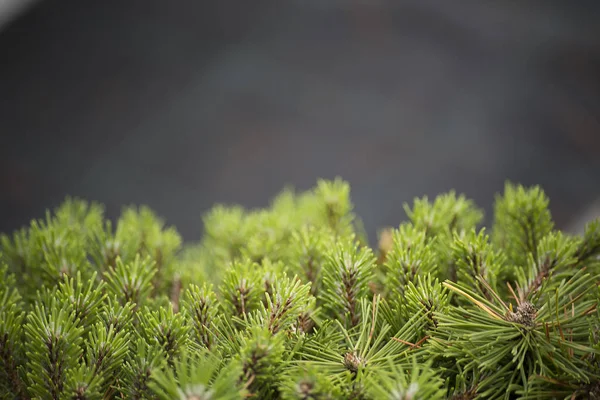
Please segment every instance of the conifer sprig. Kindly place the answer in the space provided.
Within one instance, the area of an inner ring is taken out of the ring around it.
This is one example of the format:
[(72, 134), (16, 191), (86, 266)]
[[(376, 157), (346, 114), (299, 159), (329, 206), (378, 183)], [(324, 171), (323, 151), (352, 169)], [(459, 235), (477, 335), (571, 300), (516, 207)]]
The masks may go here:
[(538, 244), (541, 239), (551, 232), (554, 226), (548, 206), (550, 201), (539, 186), (528, 188), (518, 185), (507, 183), (503, 195), (496, 197), (494, 225), (494, 238), (498, 246), (504, 249), (511, 263), (516, 266), (523, 266), (527, 264), (527, 259), (530, 254), (536, 261), (538, 258)]
[(367, 297), (370, 292), (369, 283), (374, 279), (374, 269), (376, 261), (371, 249), (358, 245), (351, 236), (347, 239), (341, 239), (331, 251), (324, 266), (324, 272), (322, 301), (326, 309), (330, 311), (331, 315), (343, 321), (346, 327), (356, 327), (361, 319), (360, 301)]
[(22, 338), (23, 333), (22, 326), (26, 313), (22, 311), (22, 304), (21, 297), (15, 286), (16, 280), (14, 275), (8, 273), (8, 267), (0, 263), (0, 277), (4, 283), (0, 288), (0, 391), (14, 394), (14, 398), (25, 399), (29, 398), (26, 390), (24, 381), (20, 371), (20, 367), (24, 360), (24, 352)]
[(56, 298), (48, 306), (37, 304), (32, 312), (28, 314), (27, 322), (24, 327), (26, 340), (26, 353), (28, 360), (27, 371), (27, 378), (30, 383), (28, 388), (31, 395), (42, 398), (57, 399), (62, 395), (69, 372), (77, 369), (79, 360), (83, 352), (82, 345), (83, 328), (77, 326), (79, 321), (75, 318), (75, 313), (68, 304), (60, 304)]

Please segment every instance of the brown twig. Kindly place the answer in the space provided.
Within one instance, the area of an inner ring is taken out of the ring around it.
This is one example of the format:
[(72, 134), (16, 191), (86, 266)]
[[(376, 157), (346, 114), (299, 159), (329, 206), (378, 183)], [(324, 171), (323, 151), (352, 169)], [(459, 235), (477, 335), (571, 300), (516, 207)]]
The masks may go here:
[(175, 313), (179, 312), (179, 304), (182, 285), (181, 279), (179, 275), (175, 275), (173, 283), (172, 285), (171, 296), (171, 302), (173, 306), (173, 310)]

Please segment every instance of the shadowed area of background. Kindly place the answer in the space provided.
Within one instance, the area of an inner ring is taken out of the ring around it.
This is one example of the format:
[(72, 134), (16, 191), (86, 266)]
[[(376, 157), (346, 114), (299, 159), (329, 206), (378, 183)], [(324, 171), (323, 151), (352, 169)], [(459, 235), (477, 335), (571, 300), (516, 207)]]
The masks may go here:
[(108, 215), (114, 218), (124, 204), (149, 204), (190, 241), (201, 235), (201, 215), (216, 202), (263, 206), (287, 184), (306, 190), (320, 177), (332, 178), (338, 175), (350, 182), (357, 213), (362, 216), (372, 239), (378, 227), (397, 224), (405, 218), (401, 204), (421, 195), (433, 195), (453, 188), (476, 200), (490, 214), (494, 193), (501, 191), (505, 180), (542, 185), (550, 197), (552, 212), (560, 228), (569, 226), (600, 193), (600, 2), (537, 2), (345, 1), (220, 1), (216, 2), (139, 0), (90, 2), (46, 0), (38, 3), (0, 31), (0, 231), (13, 230), (72, 195), (106, 203)]

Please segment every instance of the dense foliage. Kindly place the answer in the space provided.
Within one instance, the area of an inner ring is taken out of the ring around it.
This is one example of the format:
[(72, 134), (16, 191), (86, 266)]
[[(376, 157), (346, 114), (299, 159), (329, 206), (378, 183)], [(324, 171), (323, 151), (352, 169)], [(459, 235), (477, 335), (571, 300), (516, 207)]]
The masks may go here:
[(216, 206), (205, 216), (202, 242), (184, 247), (179, 235), (146, 207), (125, 209), (115, 225), (104, 219), (102, 206), (72, 198), (30, 226), (0, 238), (0, 397), (8, 399), (239, 399), (247, 397), (261, 399), (547, 399), (600, 398), (600, 321), (598, 312), (600, 263), (600, 221), (591, 222), (582, 236), (570, 236), (554, 229), (546, 196), (539, 187), (527, 188), (510, 184), (496, 199), (493, 228), (489, 231), (479, 227), (483, 214), (470, 200), (450, 192), (431, 201), (424, 197), (405, 207), (409, 220), (395, 229), (381, 230), (378, 248), (370, 249), (353, 211), (347, 182), (321, 180), (313, 190), (299, 194), (287, 189), (266, 209), (250, 211), (237, 207)]

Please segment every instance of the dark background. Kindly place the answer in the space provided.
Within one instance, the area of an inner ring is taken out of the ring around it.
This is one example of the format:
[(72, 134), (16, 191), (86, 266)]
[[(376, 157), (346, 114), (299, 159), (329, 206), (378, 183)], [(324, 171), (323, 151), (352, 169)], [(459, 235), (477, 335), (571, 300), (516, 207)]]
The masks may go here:
[(600, 194), (600, 2), (537, 1), (533, 2), (292, 0), (255, 1), (49, 0), (39, 2), (0, 30), (0, 231), (12, 231), (72, 195), (106, 203), (108, 215), (114, 218), (125, 204), (148, 204), (191, 241), (201, 237), (201, 216), (214, 202), (239, 203), (250, 207), (263, 206), (288, 183), (304, 191), (320, 178), (342, 177), (351, 183), (354, 203), (372, 237), (382, 225), (396, 225), (405, 218), (401, 203), (426, 194), (431, 196), (453, 188), (475, 199), (489, 214), (495, 193), (502, 190), (505, 179), (528, 184), (541, 184), (550, 196), (552, 210), (559, 227), (569, 227)]

